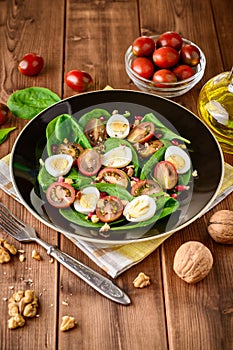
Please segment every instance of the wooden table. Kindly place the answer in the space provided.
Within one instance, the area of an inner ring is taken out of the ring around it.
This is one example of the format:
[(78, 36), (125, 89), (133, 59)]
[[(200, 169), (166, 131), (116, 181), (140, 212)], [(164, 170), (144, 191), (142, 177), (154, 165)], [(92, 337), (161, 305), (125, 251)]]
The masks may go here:
[[(206, 228), (208, 219), (213, 212), (222, 209), (233, 209), (233, 196), (231, 195), (203, 217), (174, 235), (146, 259), (117, 278), (115, 282), (128, 293), (133, 303), (125, 308), (103, 297), (56, 262), (50, 263), (45, 251), (33, 244), (25, 245), (14, 242), (17, 248), (25, 250), (26, 260), (22, 263), (15, 257), (11, 262), (0, 266), (0, 350), (84, 349), (89, 350), (141, 349), (156, 350), (172, 349), (177, 350), (229, 350), (233, 348), (233, 247), (215, 243), (208, 234)], [(79, 68), (86, 70), (94, 77), (94, 90), (101, 90), (108, 84), (115, 88), (137, 90), (126, 75), (124, 67), (124, 51), (139, 34), (158, 34), (168, 30), (174, 30), (200, 45), (206, 55), (207, 65), (203, 79), (192, 91), (174, 100), (195, 113), (198, 94), (204, 83), (213, 76), (225, 70), (231, 70), (233, 53), (232, 46), (233, 9), (231, 0), (182, 1), (160, 0), (131, 0), (127, 1), (81, 0), (31, 0), (26, 1), (1, 0), (0, 5), (0, 100), (5, 103), (13, 91), (31, 86), (45, 86), (63, 98), (76, 94), (63, 83), (66, 71)], [(180, 244), (190, 240), (202, 241), (212, 251), (214, 258), (213, 269), (206, 279), (195, 285), (188, 285), (176, 276), (172, 269), (174, 255)], [(33, 288), (40, 297), (39, 317), (29, 321), (22, 329), (12, 330), (7, 329), (7, 300), (15, 290)], [(24, 220), (33, 225), (41, 237), (50, 243), (59, 245), (61, 249), (105, 275), (92, 261), (66, 238), (39, 222), (18, 203), (1, 191), (0, 200)], [(38, 77), (25, 77), (17, 71), (17, 62), (22, 55), (32, 51), (43, 55), (46, 65)], [(0, 147), (0, 157), (5, 156), (11, 151), (15, 138), (27, 121), (13, 117), (7, 126), (17, 126), (17, 130)], [(61, 332), (59, 328), (63, 315), (72, 315), (77, 319), (78, 326), (69, 332)], [(151, 277), (151, 285), (143, 289), (135, 289), (132, 282), (141, 270)], [(44, 260), (36, 261), (31, 258), (31, 251), (38, 248)], [(233, 165), (233, 157), (225, 154), (226, 161)], [(7, 237), (4, 232), (0, 230), (0, 237)]]

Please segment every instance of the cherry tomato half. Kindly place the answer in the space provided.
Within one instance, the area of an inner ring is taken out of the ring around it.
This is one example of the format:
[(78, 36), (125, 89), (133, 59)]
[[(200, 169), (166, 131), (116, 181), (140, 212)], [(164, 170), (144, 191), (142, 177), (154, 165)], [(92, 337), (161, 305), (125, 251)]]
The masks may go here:
[(98, 173), (99, 170), (101, 166), (101, 157), (99, 153), (94, 149), (85, 149), (80, 155), (77, 160), (77, 163), (79, 171), (84, 175), (88, 176), (92, 176)]
[(68, 207), (74, 202), (75, 198), (75, 189), (70, 185), (64, 182), (53, 182), (48, 188), (46, 192), (46, 197), (49, 203), (53, 206), (57, 208), (66, 208)]
[(162, 191), (160, 184), (152, 180), (140, 180), (133, 185), (131, 191), (131, 195), (136, 196), (144, 195), (148, 195), (160, 192)]
[(150, 140), (150, 141), (143, 144), (137, 144), (135, 147), (139, 155), (143, 158), (147, 158), (154, 154), (154, 153), (162, 147), (163, 147), (163, 145), (162, 141), (158, 140)]
[(143, 36), (136, 38), (132, 45), (132, 50), (134, 55), (137, 56), (148, 56), (152, 54), (155, 48), (155, 41), (151, 38), (146, 36)]
[(152, 76), (154, 72), (154, 66), (151, 60), (145, 57), (137, 57), (133, 62), (131, 67), (137, 74), (146, 79), (150, 79)]
[(86, 91), (92, 86), (93, 82), (93, 80), (89, 73), (86, 72), (81, 70), (70, 70), (65, 76), (65, 83), (73, 90), (80, 93)]
[(99, 172), (97, 179), (95, 181), (107, 183), (120, 185), (126, 188), (127, 188), (128, 184), (128, 178), (125, 172), (122, 170), (115, 168), (108, 167), (103, 169)]
[(178, 51), (181, 49), (183, 41), (180, 35), (177, 33), (173, 31), (169, 31), (160, 35), (156, 42), (156, 46), (157, 48), (167, 46), (171, 47), (177, 50)]
[(144, 143), (150, 140), (154, 135), (155, 131), (155, 127), (153, 123), (151, 122), (144, 122), (134, 127), (130, 132), (127, 138), (128, 140), (129, 141), (133, 143)]
[(188, 65), (180, 65), (176, 67), (173, 70), (173, 71), (175, 74), (178, 80), (184, 80), (188, 78), (189, 78), (194, 75), (194, 71), (193, 71), (192, 67), (191, 67)]
[(83, 151), (84, 150), (82, 146), (81, 145), (74, 142), (64, 142), (58, 146), (55, 153), (60, 154), (67, 154), (72, 156), (74, 158), (72, 159), (77, 159), (79, 156)]
[(195, 46), (191, 44), (187, 44), (182, 47), (180, 52), (181, 58), (184, 63), (189, 65), (192, 66), (196, 66), (200, 61), (200, 53), (199, 49)]
[(44, 65), (44, 62), (43, 57), (35, 53), (29, 53), (25, 55), (24, 56), (20, 61), (18, 65), (18, 71), (24, 75), (31, 76), (38, 75), (42, 69)]
[(116, 220), (120, 218), (123, 212), (123, 205), (120, 199), (114, 196), (106, 196), (104, 197), (99, 199), (96, 206), (96, 214), (101, 221), (104, 222), (111, 222)]
[(92, 146), (95, 146), (105, 141), (107, 137), (106, 128), (104, 124), (101, 120), (96, 118), (93, 118), (89, 120), (84, 129), (84, 133), (90, 142)]
[(154, 169), (154, 176), (162, 186), (165, 189), (169, 190), (175, 187), (176, 183), (177, 183), (178, 177), (177, 172), (175, 166), (171, 163), (167, 161), (162, 161), (158, 163), (157, 164)]
[[(175, 73), (170, 70), (166, 69), (161, 69), (157, 71), (156, 71), (153, 76), (152, 80), (156, 83), (162, 83), (166, 82), (172, 83), (177, 81), (177, 77), (176, 77)], [(163, 87), (167, 85), (160, 84), (156, 84), (157, 87)]]
[(178, 63), (180, 56), (178, 52), (178, 51), (171, 47), (165, 46), (166, 47), (161, 47), (155, 50), (153, 54), (153, 60), (156, 65), (157, 66), (161, 68), (170, 68), (174, 66)]
[(11, 116), (12, 115), (7, 105), (6, 105), (2, 103), (0, 103), (0, 125), (2, 125), (8, 121), (8, 120)]

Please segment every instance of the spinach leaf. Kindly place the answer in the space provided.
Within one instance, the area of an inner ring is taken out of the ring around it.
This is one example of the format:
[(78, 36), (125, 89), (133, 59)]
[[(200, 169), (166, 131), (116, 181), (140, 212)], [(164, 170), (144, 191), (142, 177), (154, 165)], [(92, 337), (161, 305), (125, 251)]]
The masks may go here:
[(9, 127), (11, 128), (6, 128), (0, 129), (0, 144), (2, 144), (7, 138), (8, 134), (12, 131), (16, 129), (16, 127)]
[(89, 142), (75, 118), (68, 114), (64, 114), (59, 116), (50, 121), (50, 122), (47, 126), (46, 131), (47, 145), (47, 149), (48, 155), (52, 155), (52, 145), (61, 144), (66, 137), (70, 142), (74, 142), (78, 143), (85, 148), (92, 148)]
[(73, 184), (71, 185), (77, 190), (81, 190), (79, 189), (85, 186), (90, 185), (93, 180), (94, 182), (94, 177), (90, 177), (86, 176), (83, 175), (74, 168), (71, 168), (71, 169), (68, 175), (67, 174), (67, 178), (69, 178), (73, 180)]
[(188, 185), (189, 182), (191, 178), (192, 173), (190, 169), (184, 174), (179, 174), (178, 182), (179, 184)]
[(100, 183), (96, 183), (95, 185), (98, 190), (102, 192), (106, 192), (110, 195), (115, 196), (122, 200), (126, 200), (131, 201), (133, 198), (133, 196), (122, 186), (116, 184)]
[(7, 105), (11, 112), (16, 116), (23, 119), (31, 119), (37, 115), (41, 111), (59, 101), (60, 101), (60, 97), (49, 89), (40, 87), (31, 87), (23, 89), (13, 92), (7, 101)]
[(163, 136), (163, 139), (171, 140), (175, 138), (183, 141), (187, 143), (190, 143), (190, 141), (177, 134), (165, 126), (153, 113), (148, 113), (150, 114), (147, 114), (143, 117), (142, 122), (152, 122), (156, 127), (156, 132), (161, 132)]
[(57, 181), (57, 178), (50, 175), (47, 171), (44, 165), (40, 168), (37, 179), (43, 191), (46, 192), (47, 188), (53, 183)]
[(141, 172), (140, 177), (141, 180), (143, 180), (147, 178), (148, 174), (152, 173), (152, 171), (156, 164), (163, 159), (163, 157), (167, 148), (168, 147), (164, 145), (163, 147), (162, 147), (152, 155), (149, 159), (144, 165)]
[(78, 212), (75, 210), (71, 208), (67, 208), (69, 209), (60, 209), (59, 212), (63, 217), (69, 221), (74, 223), (80, 226), (84, 227), (95, 228), (99, 228), (103, 226), (103, 222), (101, 222), (93, 223), (92, 221), (88, 220), (86, 220), (86, 215)]
[(135, 176), (138, 176), (140, 168), (139, 166), (139, 162), (137, 154), (135, 150), (131, 144), (126, 140), (124, 139), (113, 138), (109, 138), (105, 141), (104, 146), (105, 144), (105, 152), (107, 152), (113, 149), (122, 145), (122, 144), (125, 145), (131, 149), (132, 153), (132, 162), (134, 166), (134, 172)]
[(97, 108), (88, 112), (82, 116), (80, 118), (78, 121), (81, 127), (84, 129), (84, 128), (90, 119), (94, 118), (98, 119), (102, 116), (104, 116), (107, 121), (109, 119), (111, 115), (108, 111), (104, 109)]

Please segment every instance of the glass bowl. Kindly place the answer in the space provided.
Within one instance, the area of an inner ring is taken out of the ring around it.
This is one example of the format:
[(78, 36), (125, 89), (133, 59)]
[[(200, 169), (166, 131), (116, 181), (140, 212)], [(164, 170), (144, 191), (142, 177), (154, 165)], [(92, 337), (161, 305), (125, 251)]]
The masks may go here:
[[(195, 46), (199, 49), (200, 53), (200, 61), (197, 66), (193, 67), (195, 74), (191, 77), (182, 81), (163, 83), (163, 87), (157, 87), (162, 83), (156, 83), (151, 80), (146, 79), (137, 74), (131, 67), (133, 61), (136, 57), (132, 51), (132, 44), (127, 50), (125, 56), (125, 65), (126, 71), (128, 75), (133, 82), (140, 90), (158, 95), (163, 97), (170, 98), (180, 96), (184, 94), (193, 88), (202, 78), (204, 74), (206, 65), (206, 59), (204, 54), (200, 48), (195, 44), (188, 39), (182, 38), (184, 44), (191, 44)], [(156, 36), (150, 36), (156, 41), (160, 35), (154, 35)]]

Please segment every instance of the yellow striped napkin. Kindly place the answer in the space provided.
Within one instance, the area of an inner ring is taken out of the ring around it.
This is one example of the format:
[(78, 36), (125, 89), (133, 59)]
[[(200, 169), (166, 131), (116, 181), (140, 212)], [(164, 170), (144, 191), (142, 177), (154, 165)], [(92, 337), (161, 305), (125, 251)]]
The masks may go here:
[[(122, 245), (111, 245), (100, 243), (92, 243), (70, 237), (68, 238), (105, 271), (112, 277), (116, 277), (129, 268), (141, 261), (151, 253), (167, 239), (172, 234), (168, 234), (160, 238), (158, 238), (147, 241)], [(10, 179), (10, 173), (9, 169), (10, 155), (8, 155), (0, 160), (0, 188), (14, 198), (20, 202), (14, 190), (13, 185)], [(233, 167), (225, 163), (224, 172), (224, 180), (218, 195), (216, 199), (208, 210), (217, 204), (233, 191)]]

